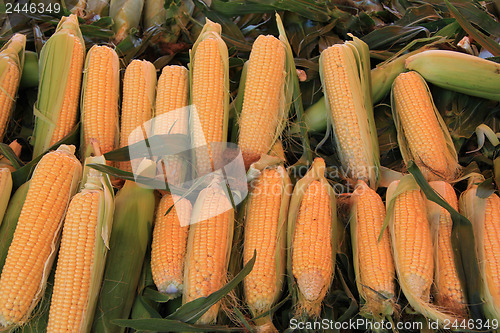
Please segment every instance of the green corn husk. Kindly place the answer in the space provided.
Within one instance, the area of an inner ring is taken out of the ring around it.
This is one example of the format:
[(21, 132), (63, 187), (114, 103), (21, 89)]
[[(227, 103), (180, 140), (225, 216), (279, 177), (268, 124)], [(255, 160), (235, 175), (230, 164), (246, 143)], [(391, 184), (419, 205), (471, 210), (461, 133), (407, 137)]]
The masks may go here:
[[(110, 242), (110, 248), (107, 259), (102, 286), (96, 310), (92, 331), (96, 333), (103, 332), (110, 333), (119, 332), (123, 333), (126, 329), (110, 323), (115, 319), (128, 319), (137, 293), (137, 288), (146, 251), (151, 235), (155, 201), (153, 189), (143, 187), (132, 181), (126, 181), (123, 187), (116, 196), (114, 219)], [(139, 173), (143, 176), (150, 176), (155, 173), (156, 166), (152, 161), (144, 160), (139, 167)]]
[[(341, 47), (349, 83), (350, 91), (344, 91), (339, 94), (352, 94), (355, 110), (349, 111), (349, 113), (353, 112), (359, 126), (359, 132), (349, 133), (351, 137), (361, 137), (362, 147), (352, 144), (344, 138), (339, 137), (339, 130), (348, 125), (342, 118), (333, 116), (333, 106), (329, 104), (337, 97), (343, 98), (334, 94), (329, 97), (325, 81), (324, 56), (326, 50), (321, 54), (319, 62), (320, 73), (325, 99), (328, 120), (332, 127), (336, 143), (337, 154), (349, 178), (363, 180), (368, 183), (371, 188), (377, 188), (380, 176), (380, 168), (378, 138), (374, 117), (371, 87), (370, 62), (369, 50), (367, 44), (353, 36), (353, 41), (347, 41)], [(356, 155), (352, 156), (352, 152), (361, 148), (361, 158)]]
[[(95, 310), (103, 276), (107, 253), (110, 245), (109, 240), (112, 231), (114, 204), (114, 193), (109, 176), (89, 167), (85, 166), (83, 179), (80, 192), (75, 195), (72, 200), (88, 193), (99, 193), (99, 210), (97, 223), (94, 232), (94, 247), (92, 264), (90, 268), (90, 279), (87, 281), (80, 281), (89, 284), (89, 289), (86, 296), (86, 305), (83, 310), (77, 331), (80, 332), (90, 332)], [(76, 282), (73, 278), (72, 281), (65, 281), (68, 277), (68, 272), (59, 267), (59, 261), (56, 271), (54, 286), (55, 290), (60, 290), (69, 284)], [(96, 163), (106, 166), (106, 159), (102, 156), (96, 157), (88, 157), (85, 164)], [(59, 260), (65, 255), (65, 258), (72, 257), (76, 249), (63, 248), (59, 255)], [(70, 239), (78, 235), (70, 233), (66, 234), (66, 225), (64, 223), (62, 235), (61, 246), (64, 246), (66, 236)], [(51, 324), (51, 320), (57, 320), (57, 316), (63, 314), (51, 312), (56, 310), (51, 309), (49, 316), (49, 327)], [(72, 240), (68, 240), (69, 246)], [(71, 269), (68, 266), (64, 269)], [(76, 277), (78, 280), (82, 277)], [(69, 208), (71, 210), (71, 202)], [(61, 301), (60, 297), (57, 301)]]
[(23, 70), (20, 83), (20, 88), (30, 88), (37, 87), (39, 82), (39, 78), (38, 77), (39, 73), (38, 68), (38, 56), (36, 52), (30, 51), (25, 51), (25, 56)]
[[(282, 182), (279, 189), (281, 198), (280, 208), (277, 223), (277, 237), (275, 243), (275, 255), (274, 264), (276, 271), (276, 284), (272, 302), (264, 306), (261, 304), (251, 304), (247, 303), (253, 316), (258, 331), (277, 331), (272, 322), (272, 314), (270, 311), (275, 302), (277, 302), (282, 292), (285, 276), (286, 262), (285, 258), (286, 254), (286, 234), (289, 203), (292, 190), (292, 186), (290, 178), (283, 165), (283, 161), (278, 157), (272, 157), (267, 155), (263, 155), (260, 160), (252, 164), (248, 172), (249, 181), (257, 182), (263, 171), (267, 169), (274, 169), (280, 174)], [(278, 189), (269, 187), (257, 188), (257, 187), (250, 191), (244, 209), (244, 214), (246, 218), (252, 209), (257, 209), (253, 202), (258, 195), (263, 195), (262, 190), (269, 189), (277, 194)], [(253, 269), (255, 271), (261, 270), (268, 271), (267, 260), (263, 259), (256, 262)], [(244, 280), (244, 285), (252, 275), (252, 271)], [(255, 214), (266, 214), (262, 209)], [(254, 248), (249, 251), (245, 250), (246, 254), (253, 252)], [(248, 223), (245, 217), (245, 227)], [(268, 314), (263, 316), (266, 312)]]
[[(472, 224), (474, 235), (476, 242), (476, 250), (479, 267), (481, 283), (481, 288), (480, 292), (483, 302), (483, 310), (488, 319), (492, 319), (500, 320), (500, 297), (498, 297), (499, 286), (494, 283), (493, 279), (495, 273), (489, 272), (486, 267), (485, 248), (484, 240), (487, 235), (485, 235), (485, 216), (487, 205), (494, 204), (487, 199), (493, 196), (497, 196), (495, 202), (499, 201), (496, 193), (491, 193), (485, 198), (478, 189), (478, 185), (485, 180), (481, 174), (473, 174), (468, 181), (468, 188), (460, 195), (459, 202), (460, 213), (467, 217)], [(496, 207), (488, 207), (498, 213), (500, 208), (498, 202)], [(491, 221), (495, 223), (498, 225), (498, 221)], [(495, 234), (493, 239), (498, 239)], [(492, 265), (500, 264), (497, 262)]]
[[(63, 17), (57, 26), (56, 31), (43, 46), (40, 56), (39, 63), (39, 87), (37, 100), (34, 107), (35, 123), (32, 141), (34, 145), (33, 156), (39, 156), (49, 148), (52, 140), (54, 131), (59, 118), (61, 117), (61, 110), (63, 101), (67, 93), (62, 87), (68, 87), (68, 79), (71, 68), (73, 57), (81, 57), (82, 68), (74, 70), (83, 70), (83, 62), (85, 55), (85, 44), (78, 23), (77, 15), (71, 15), (68, 17)], [(73, 114), (68, 121), (72, 123), (67, 133), (62, 136), (67, 135), (76, 124), (77, 118), (77, 113), (75, 109)], [(83, 47), (83, 52), (80, 54), (73, 54), (73, 47), (78, 41)], [(78, 95), (73, 97), (78, 106), (79, 94), (79, 88)], [(77, 83), (79, 87), (81, 83), (81, 76)]]
[[(193, 74), (196, 69), (195, 56), (198, 45), (206, 39), (211, 38), (217, 41), (219, 48), (219, 52), (223, 63), (224, 77), (224, 93), (223, 100), (224, 112), (222, 134), (221, 142), (227, 142), (229, 113), (229, 61), (228, 50), (226, 45), (221, 36), (222, 29), (220, 24), (212, 22), (207, 17), (206, 23), (190, 51), (190, 63), (188, 64), (190, 85), (189, 89), (190, 93), (190, 105), (193, 105)], [(193, 149), (193, 163), (196, 167), (195, 168), (199, 175), (203, 175), (211, 171), (208, 165), (215, 156), (210, 156), (211, 149), (206, 147), (210, 147), (211, 142), (205, 138), (205, 133), (203, 133), (201, 121), (199, 114), (190, 114), (190, 125), (192, 148), (200, 147), (200, 149)]]
[[(405, 278), (401, 272), (399, 260), (400, 250), (396, 247), (396, 243), (394, 225), (398, 222), (395, 218), (395, 202), (398, 196), (408, 191), (421, 190), (412, 175), (405, 175), (401, 180), (392, 182), (387, 189), (386, 198), (387, 215), (384, 223), (384, 227), (388, 224), (391, 235), (391, 239), (394, 261), (400, 287), (406, 298), (413, 309), (421, 314), (426, 318), (438, 322), (440, 327), (447, 322), (452, 322), (458, 318), (447, 312), (443, 312), (441, 308), (424, 299), (427, 295), (419, 295), (411, 281)], [(425, 291), (430, 295), (430, 289)], [(429, 229), (429, 238), (431, 236)], [(424, 205), (426, 201), (422, 201)], [(419, 246), (417, 243), (415, 246)]]
[(18, 188), (12, 197), (7, 208), (5, 215), (0, 226), (0, 273), (2, 269), (8, 254), (8, 250), (12, 241), (13, 237), (17, 224), (29, 187), (29, 182), (26, 182)]
[(500, 64), (479, 57), (453, 51), (437, 50), (431, 50), (411, 56), (407, 59), (405, 65), (408, 70), (414, 70), (418, 72), (429, 82), (443, 88), (474, 96), (500, 101), (500, 74)]
[(79, 17), (84, 17), (85, 15), (85, 11), (87, 4), (87, 0), (64, 0), (64, 3), (66, 7), (71, 13), (76, 15)]
[(7, 168), (0, 168), (0, 227), (10, 199), (13, 184), (12, 180), (11, 171)]
[[(6, 98), (5, 103), (10, 103), (4, 105), (0, 111), (0, 142), (2, 141), (6, 132), (7, 126), (12, 114), (15, 104), (16, 97), (23, 70), (26, 39), (26, 36), (22, 34), (15, 34), (0, 50), (0, 91), (2, 99)], [(12, 91), (7, 91), (11, 89), (12, 87)]]
[(113, 19), (113, 30), (115, 33), (115, 42), (118, 43), (124, 40), (129, 34), (132, 29), (138, 29), (140, 22), (142, 14), (144, 4), (144, 0), (110, 0), (109, 16)]
[[(330, 185), (325, 176), (325, 162), (320, 158), (316, 158), (308, 171), (304, 177), (296, 183), (291, 197), (288, 214), (287, 241), (287, 260), (288, 286), (292, 295), (293, 307), (296, 309), (295, 316), (303, 318), (319, 316), (323, 299), (329, 289), (334, 277), (336, 256), (339, 246), (340, 233), (342, 229), (337, 217), (336, 198), (334, 190)], [(330, 197), (331, 219), (331, 236), (330, 234), (333, 267), (330, 281), (316, 301), (312, 302), (308, 301), (301, 291), (293, 274), (292, 258), (293, 256), (293, 240), (295, 232), (295, 227), (301, 206), (303, 197), (309, 186), (314, 181), (319, 181), (327, 191)]]

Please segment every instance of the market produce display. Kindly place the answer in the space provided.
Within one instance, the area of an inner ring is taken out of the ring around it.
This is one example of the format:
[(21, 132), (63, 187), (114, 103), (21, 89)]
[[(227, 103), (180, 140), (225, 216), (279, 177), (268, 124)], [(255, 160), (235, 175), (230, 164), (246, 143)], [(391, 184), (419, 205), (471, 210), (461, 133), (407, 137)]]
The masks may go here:
[(224, 331), (259, 332), (341, 332), (500, 331), (500, 37), (500, 5), (497, 1), (431, 0), (330, 1), (186, 0), (21, 0), (0, 5), (0, 332), (201, 332)]

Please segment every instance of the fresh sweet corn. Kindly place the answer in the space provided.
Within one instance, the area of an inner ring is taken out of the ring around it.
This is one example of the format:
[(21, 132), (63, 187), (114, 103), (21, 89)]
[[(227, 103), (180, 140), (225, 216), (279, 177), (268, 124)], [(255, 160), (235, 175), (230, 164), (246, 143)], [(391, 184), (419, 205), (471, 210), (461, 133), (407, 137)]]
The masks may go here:
[(5, 327), (22, 324), (28, 319), (31, 312), (40, 299), (43, 290), (55, 255), (55, 244), (57, 244), (59, 232), (69, 200), (76, 190), (82, 171), (81, 165), (74, 155), (75, 147), (71, 146), (61, 145), (57, 151), (48, 153), (40, 160), (31, 179), (28, 193), (24, 203), (0, 278), (0, 324)]
[[(126, 68), (123, 84), (123, 97), (121, 113), (120, 140), (120, 147), (124, 147), (145, 139), (150, 137), (150, 120), (153, 115), (153, 109), (157, 79), (156, 78), (156, 70), (154, 66), (151, 62), (144, 60), (133, 60)], [(121, 169), (128, 171), (132, 171), (131, 162), (128, 161), (121, 163)], [(136, 160), (132, 162), (137, 165), (139, 161)]]
[[(219, 185), (215, 184), (206, 188), (200, 193), (193, 209), (192, 223), (189, 231), (187, 252), (185, 266), (183, 304), (201, 297), (206, 297), (221, 288), (225, 284), (227, 277), (227, 270), (231, 248), (234, 220), (234, 211), (227, 196)], [(202, 324), (211, 324), (216, 322), (220, 306), (220, 302), (211, 307), (196, 323)]]
[(12, 184), (13, 186), (12, 180), (11, 171), (7, 168), (0, 167), (0, 226), (2, 223), (3, 217), (8, 205), (10, 198), (12, 190)]
[(195, 150), (196, 170), (199, 175), (204, 175), (214, 170), (211, 145), (225, 142), (227, 138), (228, 114), (229, 97), (228, 52), (227, 47), (221, 37), (221, 26), (207, 19), (206, 23), (191, 52), (191, 62), (190, 66), (191, 76), (191, 103), (194, 107), (191, 117), (192, 130), (192, 141), (195, 147), (201, 147)]
[(85, 72), (83, 82), (81, 108), (81, 113), (83, 132), (82, 152), (84, 156), (90, 156), (89, 148), (91, 139), (95, 139), (102, 153), (106, 153), (116, 148), (118, 141), (118, 109), (119, 87), (119, 62), (118, 55), (111, 47), (94, 45), (89, 51), (85, 63)]
[[(109, 177), (93, 169), (88, 169), (87, 180), (82, 190), (71, 199), (65, 219), (50, 306), (47, 332), (90, 332), (93, 317), (98, 294), (101, 284), (111, 229), (113, 213), (113, 192)], [(87, 159), (87, 163), (98, 163), (105, 164), (105, 159), (101, 156)]]
[[(278, 299), (281, 292), (284, 278), (285, 260), (284, 254), (286, 237), (286, 222), (291, 189), (290, 180), (283, 166), (277, 165), (262, 169), (260, 174), (254, 183), (246, 205), (243, 258), (245, 264), (252, 259), (256, 250), (257, 256), (253, 269), (244, 281), (244, 291), (245, 299), (254, 317), (259, 317), (271, 308)], [(272, 323), (271, 314), (255, 320), (258, 330), (276, 330)]]
[(290, 205), (289, 214), (288, 240), (289, 258), (292, 262), (288, 264), (289, 273), (294, 277), (290, 284), (297, 287), (298, 298), (296, 302), (297, 314), (305, 313), (309, 317), (319, 317), (322, 302), (333, 281), (335, 256), (337, 250), (336, 213), (335, 196), (324, 175), (326, 165), (322, 159), (317, 158), (306, 175), (295, 186)]
[(459, 168), (456, 152), (446, 125), (434, 105), (430, 92), (424, 79), (416, 72), (408, 72), (398, 75), (393, 84), (392, 91), (392, 111), (398, 132), (398, 143), (405, 163), (414, 160), (428, 180), (453, 180)]
[(33, 156), (38, 156), (44, 152), (50, 147), (70, 133), (77, 123), (77, 117), (83, 66), (85, 55), (85, 46), (76, 15), (72, 14), (68, 17), (63, 17), (57, 26), (56, 31), (44, 45), (40, 54), (39, 67), (39, 82), (38, 97), (34, 107), (35, 119), (35, 124), (33, 137), (34, 143)]
[(184, 263), (192, 208), (190, 203), (187, 199), (167, 193), (162, 198), (156, 210), (156, 214), (151, 253), (151, 268), (154, 281), (159, 291), (168, 295), (177, 296), (181, 294), (183, 289), (183, 279)]
[(269, 152), (280, 133), (281, 128), (280, 124), (285, 110), (285, 70), (286, 54), (284, 44), (278, 39), (272, 36), (261, 35), (254, 42), (250, 56), (246, 75), (243, 104), (239, 122), (239, 139), (238, 144), (242, 152), (246, 168), (259, 159), (261, 155)]
[(389, 231), (385, 230), (379, 240), (386, 214), (384, 205), (380, 196), (363, 181), (359, 181), (352, 197), (351, 220), (350, 218), (354, 263), (358, 290), (365, 303), (360, 312), (369, 318), (382, 319), (393, 314), (395, 306), (395, 270), (391, 247)]
[(2, 48), (0, 51), (0, 142), (1, 142), (5, 134), (7, 127), (14, 105), (24, 63), (24, 53), (26, 41), (26, 36), (21, 34), (15, 34)]
[[(453, 223), (450, 214), (443, 208), (435, 203), (427, 200), (427, 213), (431, 228), (434, 243), (435, 263), (435, 300), (436, 304), (453, 313), (460, 318), (466, 318), (467, 314), (467, 310), (465, 302), (465, 296), (459, 278), (454, 259), (451, 237)], [(429, 183), (436, 192), (456, 210), (458, 210), (458, 201), (453, 187), (448, 183), (441, 181), (435, 181)]]

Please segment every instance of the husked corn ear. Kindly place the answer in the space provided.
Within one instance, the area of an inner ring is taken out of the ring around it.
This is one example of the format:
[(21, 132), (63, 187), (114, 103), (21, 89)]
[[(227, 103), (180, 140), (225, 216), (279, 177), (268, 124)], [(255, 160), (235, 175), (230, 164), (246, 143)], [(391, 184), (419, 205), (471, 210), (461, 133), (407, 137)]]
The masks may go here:
[(192, 133), (194, 146), (204, 148), (196, 150), (196, 169), (199, 175), (205, 174), (214, 169), (210, 144), (224, 142), (227, 136), (228, 82), (227, 46), (220, 37), (221, 29), (220, 25), (207, 20), (204, 28), (193, 48), (191, 56), (192, 61), (191, 68), (192, 73), (191, 92), (191, 104), (195, 106), (196, 115), (193, 119)]
[(361, 312), (372, 318), (380, 318), (393, 313), (395, 304), (395, 268), (391, 248), (389, 230), (383, 231), (382, 238), (378, 239), (385, 220), (385, 207), (380, 196), (363, 181), (359, 181), (353, 195), (353, 212), (351, 228), (356, 273), (358, 290), (365, 302)]
[[(153, 109), (157, 79), (156, 78), (156, 70), (154, 66), (151, 62), (144, 60), (133, 60), (126, 68), (123, 84), (123, 97), (121, 113), (120, 140), (120, 147), (124, 147), (140, 141), (150, 136), (150, 120), (153, 115)], [(132, 170), (130, 161), (121, 163), (121, 169), (128, 171)], [(138, 160), (132, 162), (138, 164)], [(140, 131), (136, 129), (140, 126)]]
[[(226, 281), (229, 255), (231, 246), (234, 218), (234, 210), (221, 187), (213, 186), (205, 189), (201, 192), (194, 207), (193, 222), (198, 221), (190, 226), (188, 241), (187, 255), (185, 263), (185, 283), (183, 299), (183, 304), (201, 297), (205, 297), (221, 288)], [(220, 306), (220, 302), (211, 307), (198, 321), (199, 324), (208, 324), (215, 323)]]
[(92, 265), (95, 255), (96, 230), (100, 205), (100, 193), (96, 191), (89, 191), (76, 194), (72, 199), (65, 219), (62, 238), (56, 271), (54, 287), (51, 302), (47, 332), (79, 332), (82, 328), (83, 315), (88, 304)]
[(430, 92), (423, 78), (416, 72), (406, 72), (398, 75), (394, 81), (392, 90), (393, 98), (393, 114), (398, 130), (398, 141), (405, 163), (412, 159), (420, 167), (425, 177), (429, 180), (453, 180), (459, 167), (456, 152), (447, 129), (440, 115), (435, 109)]
[[(254, 250), (257, 254), (253, 269), (244, 281), (244, 290), (245, 300), (255, 318), (271, 309), (281, 293), (285, 263), (284, 259), (286, 219), (290, 190), (288, 186), (289, 180), (285, 170), (281, 165), (277, 167), (264, 169), (256, 180), (248, 199), (246, 211), (245, 223), (243, 256), (244, 264), (248, 263), (254, 256)], [(270, 315), (254, 321), (260, 327), (266, 327), (275, 331)]]
[(24, 323), (39, 300), (51, 267), (55, 252), (54, 248), (56, 243), (63, 218), (70, 198), (76, 189), (82, 169), (80, 163), (73, 154), (75, 150), (74, 146), (61, 145), (57, 151), (46, 154), (39, 162), (30, 181), (30, 186), (16, 228), (0, 278), (0, 324), (4, 326), (17, 325)]
[(283, 116), (284, 108), (285, 61), (286, 61), (285, 47), (281, 41), (273, 36), (260, 35), (254, 42), (250, 55), (246, 77), (243, 105), (239, 122), (239, 139), (238, 144), (241, 149), (246, 168), (259, 159), (262, 154), (267, 154), (271, 149), (274, 142), (280, 134), (279, 129)]
[(500, 306), (500, 260), (499, 256), (500, 238), (499, 230), (500, 222), (500, 199), (497, 194), (494, 193), (487, 198), (486, 202), (484, 220), (484, 237), (485, 271), (488, 281), (488, 285), (496, 306)]
[(26, 36), (21, 34), (15, 34), (0, 51), (0, 142), (1, 142), (5, 134), (7, 127), (14, 105), (23, 67), (24, 59), (24, 52), (26, 41)]
[(70, 133), (76, 124), (82, 76), (82, 72), (85, 55), (85, 45), (79, 28), (77, 16), (73, 14), (68, 17), (63, 17), (58, 25), (56, 31), (43, 46), (40, 56), (39, 67), (39, 73), (40, 82), (35, 110), (34, 149), (33, 155), (38, 156), (54, 144)]
[(398, 274), (400, 279), (404, 279), (415, 294), (419, 295), (424, 300), (428, 301), (430, 289), (433, 279), (434, 266), (432, 241), (428, 221), (426, 215), (425, 202), (419, 190), (412, 190), (401, 194), (395, 199), (394, 214), (394, 222), (393, 229), (395, 242), (393, 245), (397, 260)]
[[(453, 223), (450, 214), (443, 208), (432, 202), (427, 199), (427, 212), (433, 236), (435, 251), (435, 300), (436, 304), (462, 318), (467, 317), (467, 310), (464, 292), (461, 286), (454, 259), (454, 255), (451, 240), (451, 235)], [(458, 201), (453, 187), (449, 184), (442, 181), (435, 181), (429, 183), (434, 190), (438, 193), (456, 210), (458, 210)]]
[[(154, 127), (154, 134), (181, 134), (188, 135), (189, 117), (187, 107), (189, 103), (189, 72), (185, 67), (172, 65), (163, 67), (162, 73), (158, 81)], [(164, 175), (166, 173), (168, 182), (175, 185), (180, 183), (184, 174), (184, 163), (181, 156), (163, 156)]]
[[(362, 66), (369, 66), (369, 57), (364, 58), (363, 54), (368, 52), (368, 46), (356, 38), (343, 44), (332, 45), (322, 52), (320, 58), (320, 72), (327, 106), (333, 129), (338, 154), (343, 167), (350, 178), (362, 180), (368, 183), (371, 187), (375, 188), (377, 182), (378, 172), (378, 146), (375, 135), (370, 132), (375, 131), (372, 112), (371, 103), (367, 103), (365, 99), (371, 100), (371, 96), (366, 96), (368, 82), (364, 82), (367, 74), (362, 70)], [(363, 63), (368, 60), (368, 64)]]
[(111, 47), (94, 45), (89, 51), (86, 59), (84, 81), (82, 92), (83, 95), (82, 100), (81, 113), (83, 128), (83, 155), (89, 155), (88, 148), (91, 139), (96, 139), (100, 149), (103, 154), (116, 148), (118, 140), (118, 109), (119, 87), (119, 62), (118, 55)]
[(318, 316), (321, 308), (321, 303), (329, 288), (333, 277), (333, 262), (331, 240), (331, 227), (332, 222), (330, 198), (328, 193), (325, 189), (323, 184), (318, 181), (313, 181), (304, 193), (296, 222), (293, 238), (292, 263), (293, 275), (296, 280), (300, 291), (303, 295), (307, 303), (311, 307), (306, 310), (310, 316)]
[(151, 255), (151, 268), (154, 281), (159, 291), (166, 294), (178, 296), (183, 291), (183, 276), (184, 264), (192, 207), (189, 201), (176, 195), (172, 195), (168, 193), (162, 197), (156, 211), (156, 220), (154, 228)]

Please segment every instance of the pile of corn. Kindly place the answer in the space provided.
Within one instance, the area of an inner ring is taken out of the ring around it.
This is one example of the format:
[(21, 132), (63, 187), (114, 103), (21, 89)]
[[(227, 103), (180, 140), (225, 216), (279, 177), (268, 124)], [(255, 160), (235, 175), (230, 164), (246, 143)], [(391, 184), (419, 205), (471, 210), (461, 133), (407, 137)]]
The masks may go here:
[[(230, 112), (228, 48), (221, 36), (221, 26), (208, 20), (191, 51), (189, 67), (169, 65), (157, 70), (151, 62), (135, 59), (127, 65), (120, 83), (120, 59), (112, 47), (95, 44), (87, 50), (75, 15), (62, 18), (55, 32), (40, 51), (38, 96), (34, 110), (33, 157), (42, 156), (28, 182), (13, 192), (13, 171), (8, 161), (0, 160), (0, 329), (13, 329), (30, 323), (39, 311), (53, 266), (55, 273), (48, 314), (47, 332), (124, 332), (113, 320), (130, 318), (139, 301), (137, 294), (142, 274), (150, 273), (158, 291), (172, 299), (182, 296), (183, 305), (213, 294), (230, 280), (230, 261), (247, 263), (256, 255), (252, 271), (244, 278), (242, 292), (234, 299), (217, 302), (205, 311), (195, 324), (216, 324), (224, 311), (230, 317), (237, 305), (247, 309), (249, 320), (259, 332), (276, 332), (272, 308), (288, 292), (292, 294), (293, 316), (300, 318), (321, 318), (324, 302), (336, 282), (336, 256), (345, 241), (344, 229), (349, 226), (354, 270), (360, 301), (360, 315), (378, 322), (402, 313), (400, 291), (414, 311), (439, 322), (470, 319), (468, 292), (461, 278), (452, 245), (453, 222), (449, 211), (426, 198), (413, 176), (400, 174), (390, 185), (382, 176), (373, 110), (372, 80), (368, 46), (358, 38), (326, 48), (320, 55), (320, 72), (325, 98), (325, 114), (334, 137), (336, 152), (349, 184), (355, 185), (347, 204), (337, 205), (339, 198), (327, 177), (327, 166), (321, 157), (313, 160), (306, 175), (292, 184), (280, 140), (286, 127), (296, 72), (290, 47), (283, 30), (278, 37), (262, 35), (255, 39), (240, 87), (243, 103), (238, 118), (238, 142), (244, 167), (248, 172), (248, 198), (236, 207), (217, 171), (223, 166), (216, 144), (227, 142)], [(435, 193), (472, 222), (480, 271), (481, 293), (487, 318), (500, 319), (500, 266), (498, 230), (500, 222), (500, 199), (496, 193), (481, 197), (475, 195), (482, 176), (474, 174), (458, 200), (453, 184), (462, 174), (451, 136), (433, 102), (426, 80), (453, 90), (468, 92), (452, 74), (438, 68), (445, 61), (483, 73), (493, 82), (487, 87), (476, 86), (474, 95), (499, 100), (491, 89), (498, 81), (499, 64), (449, 51), (427, 51), (407, 58), (406, 70), (395, 77), (390, 100), (400, 151), (405, 163), (415, 162)], [(117, 163), (106, 161), (102, 154), (138, 143), (155, 135), (181, 134), (196, 147), (191, 168), (195, 175), (209, 179), (196, 198), (155, 190), (129, 180), (122, 184), (88, 165), (114, 166), (150, 179), (166, 176), (169, 184), (182, 187), (190, 167), (179, 155), (167, 155), (161, 163), (143, 157)], [(4, 134), (11, 116), (23, 66), (26, 37), (15, 34), (0, 52), (0, 139)], [(71, 132), (80, 121), (80, 147), (58, 143)], [(388, 185), (384, 203), (378, 189)], [(177, 112), (190, 107), (196, 111), (188, 113)], [(114, 184), (121, 187), (115, 196)], [(150, 262), (146, 259), (150, 243)], [(234, 237), (242, 229), (242, 238)]]

